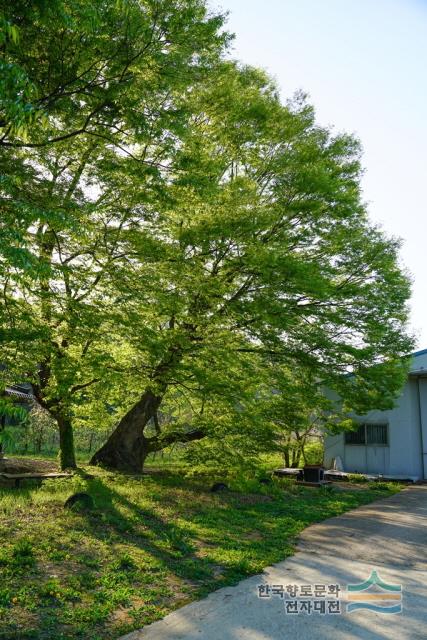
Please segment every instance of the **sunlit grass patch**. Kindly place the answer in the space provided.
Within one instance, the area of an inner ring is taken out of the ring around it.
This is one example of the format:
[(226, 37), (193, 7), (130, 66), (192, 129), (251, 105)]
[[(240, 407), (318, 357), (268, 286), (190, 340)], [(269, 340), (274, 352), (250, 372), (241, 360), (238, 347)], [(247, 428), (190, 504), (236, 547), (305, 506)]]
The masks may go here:
[[(0, 488), (0, 570), (2, 578), (0, 586), (0, 639), (69, 640), (73, 639), (110, 640), (162, 617), (169, 611), (219, 587), (235, 583), (241, 578), (261, 571), (265, 566), (283, 559), (292, 553), (299, 532), (307, 525), (399, 490), (395, 486), (371, 485), (343, 492), (315, 490), (278, 482), (263, 486), (250, 479), (233, 482), (230, 490), (216, 494), (209, 491), (210, 483), (206, 478), (183, 478), (176, 470), (139, 477), (131, 477), (91, 468), (92, 479), (81, 472), (72, 478), (46, 482), (41, 486), (29, 485), (19, 489)], [(94, 509), (86, 511), (64, 510), (64, 501), (74, 492), (87, 492), (94, 500)]]

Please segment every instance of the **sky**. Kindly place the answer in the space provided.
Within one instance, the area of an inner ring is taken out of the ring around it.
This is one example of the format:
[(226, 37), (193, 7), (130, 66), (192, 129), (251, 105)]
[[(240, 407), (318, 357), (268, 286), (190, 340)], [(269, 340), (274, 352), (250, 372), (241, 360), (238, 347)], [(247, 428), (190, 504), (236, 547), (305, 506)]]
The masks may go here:
[(427, 297), (426, 293), (427, 241), (427, 0), (210, 0), (213, 8), (229, 11), (228, 30), (235, 33), (233, 57), (266, 70), (276, 79), (284, 101), (300, 89), (309, 94), (309, 100), (315, 107), (318, 121), (323, 125), (332, 125), (336, 131), (352, 132), (362, 141), (364, 174), (362, 184), (364, 197), (372, 221), (380, 225), (387, 234), (402, 239), (401, 261), (412, 277), (413, 287), (410, 328), (417, 338), (417, 349), (427, 348)]

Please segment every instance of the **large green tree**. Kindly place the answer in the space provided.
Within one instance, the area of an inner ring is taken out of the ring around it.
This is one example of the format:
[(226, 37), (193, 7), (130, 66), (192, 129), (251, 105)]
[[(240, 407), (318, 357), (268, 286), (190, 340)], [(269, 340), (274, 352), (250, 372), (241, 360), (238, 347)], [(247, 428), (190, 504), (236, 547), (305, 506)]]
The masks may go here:
[[(288, 369), (305, 367), (320, 382), (338, 390), (353, 407), (389, 406), (400, 385), (404, 366), (399, 359), (412, 344), (405, 331), (408, 281), (399, 268), (397, 258), (398, 243), (388, 239), (370, 223), (360, 196), (360, 145), (349, 135), (335, 135), (316, 124), (313, 111), (301, 97), (283, 107), (272, 82), (258, 71), (225, 63), (194, 98), (192, 125), (170, 177), (166, 197), (134, 227), (126, 253), (134, 255), (129, 286), (123, 288), (117, 324), (127, 328), (125, 334), (140, 370), (141, 396), (125, 414), (105, 445), (94, 456), (91, 462), (124, 469), (141, 470), (147, 454), (178, 441), (199, 439), (210, 433), (205, 424), (192, 429), (188, 422), (178, 430), (173, 422), (162, 430), (156, 415), (170, 395), (189, 386), (202, 397), (213, 397), (220, 379), (224, 395), (239, 380), (242, 394), (262, 361), (271, 359)], [(120, 288), (126, 281), (126, 274), (122, 273)], [(141, 284), (135, 288), (135, 273)], [(377, 373), (380, 362), (383, 375)]]
[[(244, 437), (260, 450), (276, 437), (272, 419), (263, 421), (257, 401), (275, 381), (276, 371), (309, 371), (310, 379), (337, 390), (351, 408), (390, 405), (401, 381), (401, 357), (411, 346), (405, 329), (408, 282), (397, 263), (398, 244), (370, 225), (360, 194), (360, 146), (351, 136), (335, 135), (316, 124), (313, 111), (302, 96), (283, 106), (274, 85), (262, 72), (221, 60), (228, 37), (222, 33), (223, 17), (209, 15), (202, 0), (92, 2), (62, 0), (53, 12), (46, 3), (5, 5), (5, 36), (3, 46), (8, 71), (2, 106), (2, 219), (0, 226), (1, 332), (6, 382), (25, 374), (31, 379), (38, 401), (59, 423), (62, 467), (75, 466), (72, 424), (119, 421), (111, 436), (92, 461), (116, 468), (140, 471), (148, 454), (175, 443), (230, 434), (237, 448)], [(294, 384), (283, 391), (297, 400)]]

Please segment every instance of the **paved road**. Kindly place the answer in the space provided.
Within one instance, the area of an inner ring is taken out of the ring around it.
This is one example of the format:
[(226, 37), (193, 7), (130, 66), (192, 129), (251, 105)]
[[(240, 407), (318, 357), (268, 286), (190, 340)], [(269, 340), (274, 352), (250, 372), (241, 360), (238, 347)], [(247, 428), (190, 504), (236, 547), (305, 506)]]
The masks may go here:
[[(235, 587), (220, 589), (204, 600), (190, 604), (169, 615), (165, 619), (125, 636), (126, 640), (320, 640), (427, 640), (427, 486), (414, 486), (406, 489), (393, 497), (365, 506), (341, 516), (307, 528), (301, 535), (298, 552), (292, 557), (265, 570), (263, 574), (242, 581)], [(346, 602), (341, 602), (342, 614), (301, 613), (297, 615), (286, 613), (283, 599), (278, 595), (268, 598), (259, 599), (257, 586), (261, 584), (289, 585), (340, 584), (344, 593), (346, 585), (360, 583), (367, 579), (374, 568), (386, 583), (403, 584), (403, 610), (401, 614), (387, 614), (364, 610), (346, 612)]]

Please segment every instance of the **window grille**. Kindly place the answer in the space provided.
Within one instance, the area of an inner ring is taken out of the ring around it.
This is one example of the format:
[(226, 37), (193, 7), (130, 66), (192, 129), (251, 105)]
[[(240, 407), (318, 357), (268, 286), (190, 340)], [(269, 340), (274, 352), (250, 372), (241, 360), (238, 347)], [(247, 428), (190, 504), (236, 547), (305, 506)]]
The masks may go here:
[(345, 432), (345, 444), (356, 445), (388, 445), (388, 424), (360, 424), (357, 430)]

